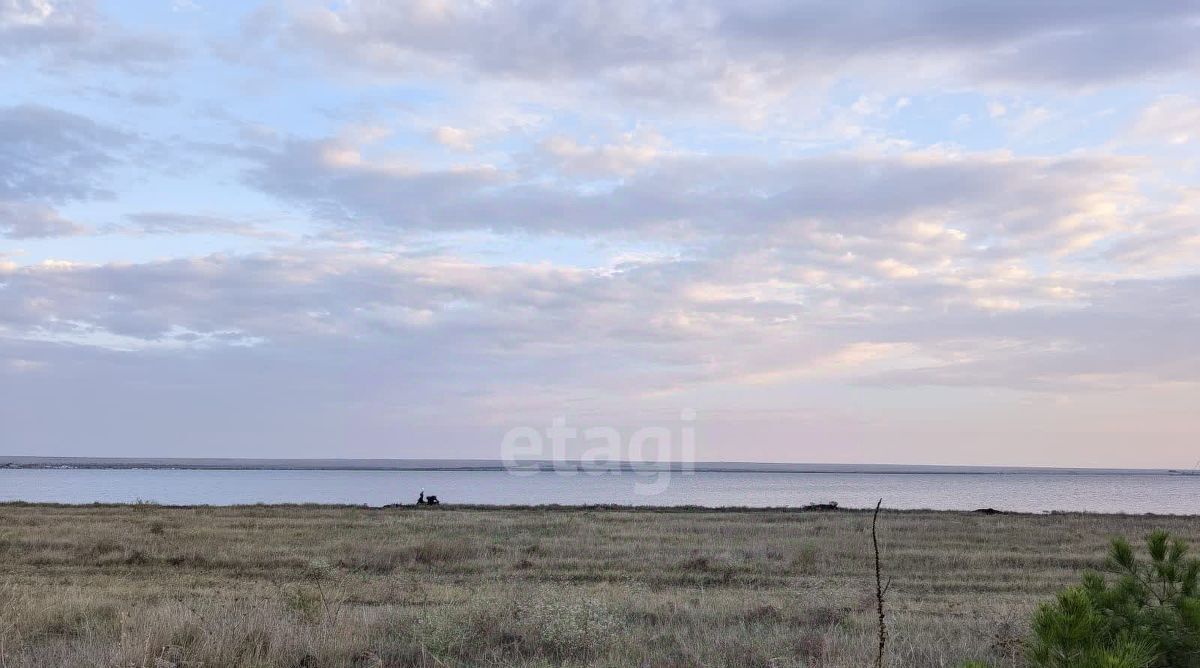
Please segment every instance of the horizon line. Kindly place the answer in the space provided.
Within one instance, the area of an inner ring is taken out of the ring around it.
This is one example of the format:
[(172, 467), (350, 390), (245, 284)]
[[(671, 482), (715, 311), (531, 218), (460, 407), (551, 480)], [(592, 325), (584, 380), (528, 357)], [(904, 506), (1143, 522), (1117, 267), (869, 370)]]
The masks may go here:
[(568, 467), (578, 470), (611, 471), (694, 470), (698, 472), (859, 473), (881, 473), (1064, 472), (1116, 473), (1133, 472), (1162, 473), (1200, 473), (1196, 468), (1063, 466), (988, 464), (924, 464), (829, 462), (779, 462), (712, 460), (691, 462), (674, 460), (662, 461), (609, 460), (603, 461), (533, 459), (507, 463), (504, 459), (463, 458), (301, 457), (169, 457), (0, 455), (0, 469), (77, 468), (108, 469), (287, 470), (470, 471), (506, 470), (514, 465), (522, 470), (551, 471)]

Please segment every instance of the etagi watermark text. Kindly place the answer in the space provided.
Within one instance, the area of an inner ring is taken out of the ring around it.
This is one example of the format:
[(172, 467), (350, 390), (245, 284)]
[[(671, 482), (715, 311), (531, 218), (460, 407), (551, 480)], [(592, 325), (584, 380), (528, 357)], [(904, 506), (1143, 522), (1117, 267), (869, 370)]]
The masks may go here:
[(507, 430), (501, 444), (501, 458), (505, 468), (512, 475), (532, 475), (549, 470), (561, 476), (634, 474), (633, 490), (636, 495), (649, 496), (660, 494), (668, 488), (674, 475), (692, 475), (696, 459), (695, 410), (685, 409), (680, 412), (678, 425), (650, 425), (626, 431), (610, 426), (592, 426), (584, 428), (569, 425), (566, 417), (555, 417), (547, 427), (520, 426)]

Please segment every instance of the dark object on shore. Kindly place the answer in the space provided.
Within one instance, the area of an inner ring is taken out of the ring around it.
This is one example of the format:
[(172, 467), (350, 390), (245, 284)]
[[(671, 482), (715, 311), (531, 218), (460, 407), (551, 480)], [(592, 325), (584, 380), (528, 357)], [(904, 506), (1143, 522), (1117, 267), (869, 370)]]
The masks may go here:
[(422, 490), (417, 501), (417, 505), (440, 505), (440, 501), (438, 499), (436, 495), (431, 495), (426, 497), (423, 490)]
[(831, 501), (827, 503), (816, 503), (807, 505), (800, 508), (803, 510), (818, 510), (822, 511), (827, 510), (838, 510), (838, 503), (835, 501)]
[(976, 513), (987, 515), (992, 515), (1005, 514), (1004, 512), (993, 508), (987, 507), (989, 508), (981, 508), (974, 511)]

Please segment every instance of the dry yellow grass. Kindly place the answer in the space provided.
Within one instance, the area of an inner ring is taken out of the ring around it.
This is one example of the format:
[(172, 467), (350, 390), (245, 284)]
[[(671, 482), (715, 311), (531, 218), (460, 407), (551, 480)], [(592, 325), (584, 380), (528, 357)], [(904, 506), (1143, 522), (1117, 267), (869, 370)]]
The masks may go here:
[[(867, 666), (874, 656), (873, 583), (868, 513), (764, 510), (646, 510), (567, 508), (362, 508), (299, 506), (176, 509), (156, 506), (51, 506), (0, 504), (0, 666), (308, 667), (325, 666)], [(1072, 515), (979, 515), (968, 513), (885, 511), (880, 523), (886, 574), (895, 580), (890, 594), (891, 666), (955, 666), (970, 658), (1001, 666), (1021, 666), (1020, 645), (1030, 609), (1085, 568), (1098, 566), (1111, 535), (1141, 536), (1161, 526), (1196, 543), (1200, 528), (1198, 519)]]

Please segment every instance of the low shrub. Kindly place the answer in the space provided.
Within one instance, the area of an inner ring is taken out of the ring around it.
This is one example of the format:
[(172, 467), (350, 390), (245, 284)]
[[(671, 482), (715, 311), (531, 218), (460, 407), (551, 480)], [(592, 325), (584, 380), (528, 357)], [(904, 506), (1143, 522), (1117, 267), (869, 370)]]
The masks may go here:
[(1102, 573), (1089, 572), (1084, 575), (1081, 584), (1061, 592), (1054, 602), (1043, 604), (1033, 618), (1029, 657), (1032, 664), (1041, 668), (1200, 668), (1200, 599), (1197, 589), (1200, 561), (1187, 557), (1187, 544), (1163, 531), (1156, 531), (1149, 536), (1146, 543), (1149, 561), (1139, 560), (1129, 542), (1120, 537), (1112, 542), (1104, 570), (1115, 579), (1110, 583)]

